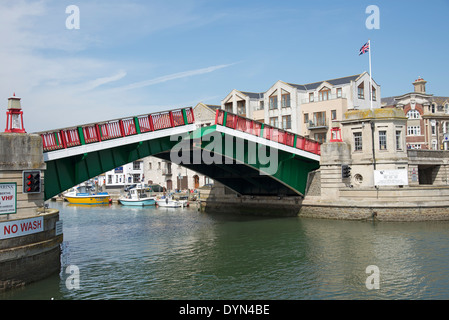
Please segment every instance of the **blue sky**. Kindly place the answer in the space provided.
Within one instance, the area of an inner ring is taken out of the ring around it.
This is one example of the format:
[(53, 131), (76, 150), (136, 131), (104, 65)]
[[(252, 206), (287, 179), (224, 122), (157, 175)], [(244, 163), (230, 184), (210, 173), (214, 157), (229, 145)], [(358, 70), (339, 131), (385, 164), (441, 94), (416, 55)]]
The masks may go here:
[[(317, 1), (286, 0), (282, 1), (246, 0), (119, 1), (115, 0), (27, 1), (0, 0), (0, 98), (6, 111), (7, 99), (14, 92), (22, 98), (25, 127), (28, 133), (194, 105), (199, 102), (218, 104), (233, 89), (257, 92), (265, 91), (278, 80), (303, 84), (361, 73), (368, 70), (368, 55), (358, 56), (358, 49), (370, 38), (372, 43), (373, 77), (382, 87), (382, 97), (397, 95), (412, 91), (412, 83), (419, 75), (428, 81), (427, 91), (435, 95), (449, 96), (448, 22), (449, 0), (415, 1), (369, 1), (359, 0), (331, 1), (327, 0)], [(370, 5), (378, 5), (380, 12), (380, 30), (369, 30), (365, 27), (366, 9)], [(65, 8), (70, 5), (77, 5), (80, 11), (80, 29), (67, 30), (65, 23), (68, 15)], [(0, 112), (0, 123), (5, 123), (5, 112)]]

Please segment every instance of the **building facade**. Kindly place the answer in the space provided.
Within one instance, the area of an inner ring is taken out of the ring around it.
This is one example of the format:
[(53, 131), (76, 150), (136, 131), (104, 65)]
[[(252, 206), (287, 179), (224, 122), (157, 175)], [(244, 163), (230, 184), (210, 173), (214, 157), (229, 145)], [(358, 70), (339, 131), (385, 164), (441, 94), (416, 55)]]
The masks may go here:
[(393, 107), (398, 107), (403, 109), (408, 119), (407, 124), (407, 133), (406, 138), (407, 148), (412, 149), (443, 150), (449, 150), (449, 97), (440, 96), (436, 96), (426, 93), (426, 81), (420, 77), (413, 84), (414, 88), (413, 92), (393, 97), (389, 97), (382, 99), (382, 107), (386, 108)]
[(197, 189), (207, 184), (212, 184), (213, 180), (196, 172), (169, 161), (150, 156), (143, 159), (144, 166), (145, 182), (149, 185), (157, 184), (169, 191), (182, 190), (192, 190)]
[[(243, 92), (234, 89), (222, 100), (221, 109), (234, 113), (284, 129), (321, 142), (325, 142), (331, 140), (332, 123), (341, 121), (345, 112), (354, 109), (371, 109), (370, 93), (372, 92), (372, 107), (377, 108), (381, 107), (380, 100), (381, 94), (379, 85), (371, 79), (367, 72), (361, 74), (335, 79), (316, 82), (303, 85), (278, 81), (266, 91), (262, 93)], [(368, 90), (372, 81), (372, 91)]]
[[(104, 175), (104, 185), (106, 189), (121, 189), (129, 185), (139, 183), (145, 183), (144, 166), (143, 168), (144, 160), (139, 160), (127, 164), (106, 172)], [(102, 181), (103, 179), (99, 178), (98, 184), (102, 186)]]

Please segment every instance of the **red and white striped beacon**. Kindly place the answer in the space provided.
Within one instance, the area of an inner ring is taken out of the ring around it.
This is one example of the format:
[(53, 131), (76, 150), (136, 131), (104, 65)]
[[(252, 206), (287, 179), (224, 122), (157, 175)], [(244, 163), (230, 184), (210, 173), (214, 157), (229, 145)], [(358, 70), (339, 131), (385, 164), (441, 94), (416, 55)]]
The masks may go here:
[(12, 97), (8, 98), (8, 109), (6, 113), (6, 127), (5, 132), (14, 133), (26, 133), (23, 123), (23, 113), (20, 102), (21, 98), (16, 97), (14, 92)]

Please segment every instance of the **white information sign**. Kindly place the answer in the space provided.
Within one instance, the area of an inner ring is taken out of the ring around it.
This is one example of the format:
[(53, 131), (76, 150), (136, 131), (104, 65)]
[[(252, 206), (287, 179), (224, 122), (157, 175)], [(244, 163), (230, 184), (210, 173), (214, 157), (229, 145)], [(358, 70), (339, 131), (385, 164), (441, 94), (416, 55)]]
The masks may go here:
[(408, 185), (408, 174), (407, 170), (375, 170), (374, 173), (374, 184), (378, 186), (391, 186)]
[(33, 218), (20, 220), (9, 221), (0, 223), (0, 240), (22, 236), (36, 233), (44, 231), (44, 221), (43, 217), (37, 217)]
[(17, 184), (15, 183), (0, 183), (0, 215), (10, 214), (14, 214), (17, 213)]
[(55, 235), (57, 236), (63, 234), (63, 222), (64, 221), (60, 220), (56, 222), (55, 227)]

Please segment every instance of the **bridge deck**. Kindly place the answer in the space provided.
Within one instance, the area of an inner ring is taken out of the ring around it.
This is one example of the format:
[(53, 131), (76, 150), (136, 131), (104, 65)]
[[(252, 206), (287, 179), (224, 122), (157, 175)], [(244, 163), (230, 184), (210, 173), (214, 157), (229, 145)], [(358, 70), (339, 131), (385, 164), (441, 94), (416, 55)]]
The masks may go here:
[[(230, 155), (224, 149), (219, 152), (223, 158), (237, 160), (230, 165), (227, 161), (215, 164), (199, 163), (185, 166), (221, 182), (242, 194), (302, 194), (305, 189), (308, 173), (319, 167), (320, 153), (320, 143), (278, 128), (217, 109), (215, 125), (210, 127), (197, 128), (192, 108), (181, 109), (112, 120), (37, 133), (43, 138), (44, 160), (47, 164), (47, 170), (45, 174), (45, 198), (47, 199), (71, 187), (119, 166), (151, 155), (170, 161), (170, 152), (179, 142), (170, 137), (184, 135), (192, 142), (197, 138), (204, 138), (212, 132), (239, 140), (240, 146), (249, 149), (251, 142), (258, 146), (268, 146), (275, 149), (279, 156), (276, 172), (266, 174), (264, 164), (256, 157), (247, 152), (241, 160), (237, 151)], [(210, 147), (210, 141), (201, 145), (200, 149), (205, 150)]]

